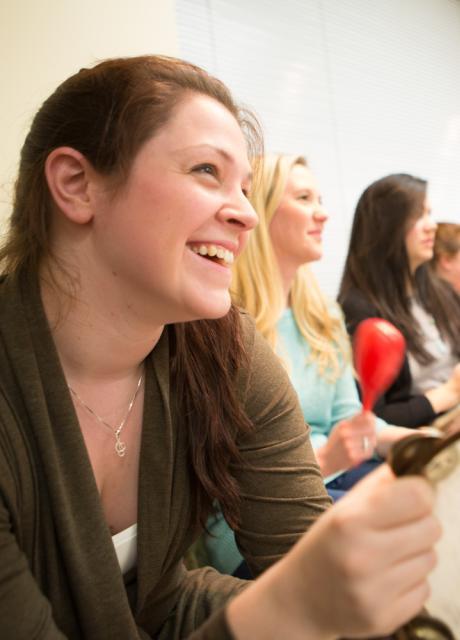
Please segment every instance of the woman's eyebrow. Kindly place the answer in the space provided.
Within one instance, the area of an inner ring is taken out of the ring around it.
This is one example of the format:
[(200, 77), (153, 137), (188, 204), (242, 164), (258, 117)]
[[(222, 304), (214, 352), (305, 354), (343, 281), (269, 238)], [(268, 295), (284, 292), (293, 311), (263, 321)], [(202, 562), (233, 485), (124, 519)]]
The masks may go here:
[[(203, 144), (192, 145), (177, 149), (173, 152), (176, 154), (183, 152), (201, 150), (206, 151), (212, 151), (216, 153), (229, 163), (236, 164), (234, 157), (227, 151), (223, 148), (212, 144), (205, 143)], [(247, 179), (252, 180), (253, 174), (252, 170), (249, 167), (246, 177)]]

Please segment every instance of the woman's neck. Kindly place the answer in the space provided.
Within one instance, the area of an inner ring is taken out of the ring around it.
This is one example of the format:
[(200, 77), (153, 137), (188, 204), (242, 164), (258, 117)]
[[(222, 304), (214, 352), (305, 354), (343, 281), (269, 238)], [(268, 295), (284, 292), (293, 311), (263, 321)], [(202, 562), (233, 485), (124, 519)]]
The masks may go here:
[(71, 380), (81, 380), (87, 382), (117, 380), (138, 376), (139, 367), (158, 341), (163, 329), (163, 325), (156, 328), (141, 326), (119, 310), (101, 295), (96, 305), (91, 292), (78, 289), (74, 297), (69, 296), (55, 286), (41, 279), (41, 292), (44, 308), (66, 377)]
[(294, 283), (295, 278), (298, 268), (289, 265), (283, 264), (279, 260), (279, 270), (282, 290), (285, 304), (285, 308), (291, 307), (291, 300), (290, 296), (292, 287)]
[(405, 287), (407, 296), (409, 297), (413, 297), (415, 293), (414, 280), (414, 273), (411, 272), (411, 275), (406, 278), (406, 285)]

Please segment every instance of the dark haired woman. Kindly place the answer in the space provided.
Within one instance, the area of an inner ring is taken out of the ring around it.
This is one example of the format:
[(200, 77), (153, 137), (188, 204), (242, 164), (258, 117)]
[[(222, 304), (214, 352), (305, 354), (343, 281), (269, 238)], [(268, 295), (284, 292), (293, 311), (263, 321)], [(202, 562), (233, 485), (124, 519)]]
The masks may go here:
[(349, 332), (353, 334), (359, 322), (368, 317), (382, 317), (394, 323), (402, 332), (407, 342), (408, 353), (397, 379), (375, 407), (375, 413), (391, 423), (412, 427), (429, 424), (439, 413), (449, 410), (460, 403), (460, 302), (447, 285), (434, 276), (427, 263), (432, 259), (436, 226), (430, 215), (426, 181), (406, 174), (393, 174), (376, 181), (365, 190), (357, 203), (339, 296), (345, 315)]
[[(38, 111), (23, 148), (8, 242), (1, 251), (0, 314), (0, 637), (4, 640), (195, 638), (330, 638), (387, 633), (417, 612), (428, 596), (427, 575), (435, 561), (433, 547), (440, 529), (432, 513), (433, 493), (423, 479), (395, 479), (384, 466), (304, 533), (329, 504), (294, 394), (286, 375), (247, 317), (230, 306), (230, 265), (242, 248), (257, 219), (246, 198), (251, 179), (245, 132), (254, 131), (221, 83), (187, 62), (154, 56), (104, 62), (65, 81)], [(274, 565), (251, 585), (208, 569), (187, 572), (181, 561), (217, 499), (231, 525), (238, 526), (251, 569), (256, 573)]]

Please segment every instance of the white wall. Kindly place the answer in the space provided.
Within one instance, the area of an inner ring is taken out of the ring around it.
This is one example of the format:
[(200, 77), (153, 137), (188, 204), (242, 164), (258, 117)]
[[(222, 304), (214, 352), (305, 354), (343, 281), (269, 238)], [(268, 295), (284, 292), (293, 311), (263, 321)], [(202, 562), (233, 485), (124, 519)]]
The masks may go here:
[(435, 218), (460, 222), (460, 2), (456, 0), (282, 0), (177, 0), (177, 24), (180, 55), (206, 68), (226, 82), (238, 99), (254, 109), (264, 125), (268, 150), (307, 155), (319, 180), (331, 218), (326, 228), (324, 259), (314, 267), (324, 289), (332, 295), (336, 292), (346, 250), (351, 221), (357, 198), (369, 183), (389, 173), (408, 172), (429, 179)]
[(91, 65), (102, 58), (153, 53), (177, 55), (174, 0), (0, 0), (0, 76), (1, 80), (0, 127), (1, 152), (0, 157), (0, 226), (11, 210), (11, 188), (16, 174), (19, 152), (33, 115), (42, 102), (60, 82), (82, 67)]

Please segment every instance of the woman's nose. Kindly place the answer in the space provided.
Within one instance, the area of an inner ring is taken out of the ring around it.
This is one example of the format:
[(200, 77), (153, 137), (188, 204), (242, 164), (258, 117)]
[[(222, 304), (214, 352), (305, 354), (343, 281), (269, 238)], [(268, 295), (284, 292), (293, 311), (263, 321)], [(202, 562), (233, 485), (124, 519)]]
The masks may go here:
[(317, 220), (324, 223), (328, 220), (329, 216), (328, 212), (327, 211), (322, 204), (318, 204), (314, 215), (316, 219)]
[(243, 230), (249, 230), (254, 228), (258, 223), (258, 216), (246, 196), (242, 191), (237, 196), (232, 199), (232, 202), (222, 208), (219, 215), (227, 222), (239, 226)]
[(437, 224), (430, 215), (426, 215), (425, 218), (423, 228), (427, 231), (436, 231), (437, 227)]

